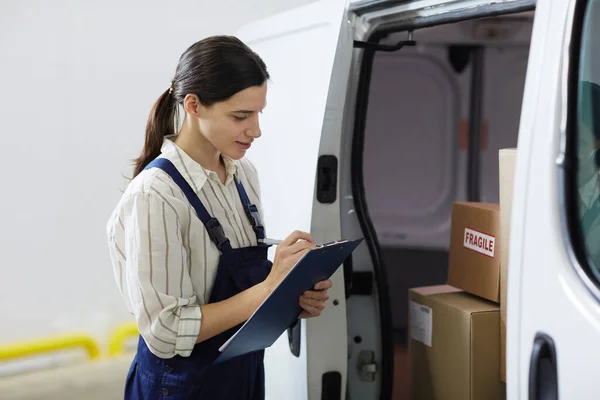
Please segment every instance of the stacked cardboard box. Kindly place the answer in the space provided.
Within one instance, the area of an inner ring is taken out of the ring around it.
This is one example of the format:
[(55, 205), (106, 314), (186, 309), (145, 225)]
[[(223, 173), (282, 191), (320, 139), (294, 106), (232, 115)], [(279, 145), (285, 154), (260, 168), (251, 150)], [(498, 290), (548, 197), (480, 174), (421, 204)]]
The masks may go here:
[(409, 343), (411, 379), (411, 398), (422, 400), (497, 400), (505, 398), (504, 388), (499, 378), (500, 361), (499, 344), (500, 331), (499, 326), (499, 310), (497, 305), (447, 285), (433, 287), (417, 288), (410, 290), (411, 338)]
[(512, 201), (515, 172), (517, 149), (502, 149), (499, 153), (499, 176), (500, 234), (500, 239), (503, 244), (500, 250), (500, 310), (501, 322), (500, 326), (501, 332), (501, 380), (506, 383), (506, 328), (507, 304), (508, 270), (510, 221), (512, 210)]
[(510, 216), (516, 149), (504, 149), (499, 152), (500, 180), (500, 204), (463, 202), (453, 204), (447, 286), (410, 289), (410, 335), (409, 348), (412, 370), (411, 390), (414, 399), (500, 399), (505, 397), (503, 384), (506, 380), (505, 359), (507, 270)]
[(499, 208), (498, 204), (482, 203), (466, 203), (454, 203), (452, 211), (452, 218), (448, 272), (448, 284), (493, 302), (499, 302), (500, 292), (500, 256), (499, 248), (501, 244), (499, 240)]

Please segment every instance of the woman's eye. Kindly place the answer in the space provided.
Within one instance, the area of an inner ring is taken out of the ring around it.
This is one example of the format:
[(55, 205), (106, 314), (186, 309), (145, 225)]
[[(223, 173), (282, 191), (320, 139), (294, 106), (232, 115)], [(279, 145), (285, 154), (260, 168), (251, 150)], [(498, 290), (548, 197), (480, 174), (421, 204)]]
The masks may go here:
[(247, 119), (247, 116), (239, 117), (241, 116), (234, 116), (234, 119), (237, 121), (243, 121)]

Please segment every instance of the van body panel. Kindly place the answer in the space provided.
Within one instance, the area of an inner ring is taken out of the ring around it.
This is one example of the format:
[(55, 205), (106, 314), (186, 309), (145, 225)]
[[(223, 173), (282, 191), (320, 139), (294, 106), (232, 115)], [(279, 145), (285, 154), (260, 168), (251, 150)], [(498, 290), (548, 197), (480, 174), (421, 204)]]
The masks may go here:
[[(319, 157), (334, 157), (337, 161), (337, 168), (329, 165), (318, 170), (315, 182), (315, 193), (319, 193), (322, 185), (335, 184), (335, 200), (320, 201), (318, 195), (313, 203), (311, 232), (316, 242), (320, 243), (353, 238), (342, 236), (340, 221), (341, 203), (342, 197), (339, 184), (339, 165), (346, 98), (353, 51), (353, 41), (351, 19), (345, 19), (342, 24), (335, 56), (323, 123), (319, 153)], [(330, 298), (322, 315), (318, 318), (306, 320), (306, 330), (308, 374), (308, 400), (321, 400), (339, 391), (341, 400), (346, 398), (348, 351), (346, 295), (344, 276), (344, 269), (342, 265), (331, 278), (333, 286), (329, 291)], [(330, 183), (321, 177), (329, 171)]]
[(536, 6), (536, 11), (527, 69), (519, 131), (517, 162), (516, 160), (509, 247), (510, 245), (507, 286), (506, 361), (507, 398), (512, 399), (526, 398), (527, 376), (529, 362), (520, 356), (521, 348), (520, 336), (522, 315), (520, 314), (522, 290), (521, 270), (523, 251), (522, 241), (525, 237), (523, 232), (526, 227), (524, 218), (527, 202), (527, 190), (531, 177), (526, 173), (529, 169), (533, 135), (529, 133), (534, 129), (534, 115), (541, 86), (542, 72), (544, 68), (543, 59), (548, 32), (550, 25), (550, 4), (546, 2), (539, 2)]
[[(349, 9), (359, 16), (366, 13), (373, 13), (379, 11), (383, 12), (397, 6), (404, 6), (414, 10), (426, 8), (430, 8), (445, 7), (452, 3), (461, 7), (469, 3), (481, 3), (480, 1), (474, 0), (453, 1), (443, 0), (350, 0)], [(488, 4), (497, 3), (513, 3), (520, 0), (501, 0), (497, 1), (484, 1)]]
[[(385, 318), (381, 317), (382, 311), (385, 315), (385, 305), (380, 307), (379, 297), (383, 288), (380, 282), (373, 281), (371, 294), (362, 292), (355, 285), (366, 286), (365, 276), (375, 277), (376, 250), (377, 238), (372, 237), (373, 230), (369, 228), (368, 213), (361, 202), (365, 200), (364, 189), (357, 185), (357, 174), (361, 174), (361, 166), (357, 164), (355, 154), (363, 145), (357, 142), (355, 135), (358, 123), (357, 116), (361, 111), (358, 99), (361, 85), (359, 81), (363, 67), (363, 51), (354, 49), (347, 94), (341, 143), (341, 153), (339, 163), (339, 171), (341, 231), (343, 237), (353, 237), (362, 236), (366, 239), (365, 244), (356, 249), (352, 256), (352, 262), (349, 268), (344, 268), (345, 279), (349, 286), (346, 296), (348, 344), (348, 381), (347, 388), (350, 398), (363, 399), (374, 399), (387, 398), (384, 392), (391, 393), (393, 370), (387, 367), (393, 367), (392, 347), (387, 355), (384, 351), (384, 337), (391, 336), (385, 330)], [(361, 370), (365, 364), (361, 357), (372, 354), (377, 369), (372, 381), (361, 378)]]
[[(590, 288), (592, 283), (578, 273), (580, 266), (573, 254), (573, 244), (569, 239), (562, 199), (565, 189), (561, 181), (561, 165), (555, 161), (562, 159), (561, 143), (568, 132), (565, 121), (568, 113), (575, 108), (567, 95), (571, 63), (577, 61), (570, 57), (579, 53), (571, 29), (574, 23), (574, 7), (585, 2), (540, 0), (537, 7), (532, 40), (532, 51), (529, 62), (519, 137), (512, 216), (508, 276), (507, 329), (507, 394), (510, 399), (530, 399), (532, 362), (535, 341), (539, 334), (553, 342), (556, 355), (558, 398), (588, 399), (597, 398), (600, 387), (595, 375), (600, 349), (597, 344), (600, 327), (600, 315), (598, 311), (598, 298)], [(600, 15), (596, 10), (594, 17), (595, 22)]]
[[(364, 14), (358, 19), (355, 37), (362, 40), (371, 36), (374, 31), (387, 31), (410, 30), (437, 25), (493, 16), (517, 13), (532, 10), (535, 6), (537, 0), (469, 0), (457, 1), (435, 0), (419, 0), (406, 2), (390, 7), (384, 7)], [(359, 4), (354, 4), (353, 12), (358, 14), (361, 10)]]
[[(267, 106), (260, 118), (263, 135), (248, 156), (259, 172), (261, 178), (260, 187), (267, 237), (284, 240), (295, 229), (311, 232), (317, 242), (332, 241), (340, 238), (338, 201), (327, 205), (316, 204), (315, 181), (319, 152), (339, 156), (341, 121), (352, 51), (351, 25), (348, 19), (345, 0), (323, 0), (248, 24), (237, 31), (237, 36), (247, 44), (263, 58), (271, 75), (267, 97)], [(302, 323), (300, 354), (298, 359), (291, 353), (288, 342), (288, 335), (284, 334), (266, 353), (265, 362), (268, 398), (284, 399), (320, 399), (323, 372), (338, 371), (342, 380), (338, 390), (345, 396), (347, 355), (346, 317), (343, 274), (340, 270), (333, 278), (334, 283), (326, 311), (320, 318)], [(274, 256), (275, 248), (270, 250), (270, 258)], [(334, 139), (322, 143), (322, 138)], [(307, 340), (312, 346), (307, 350)], [(309, 367), (307, 375), (307, 357)]]

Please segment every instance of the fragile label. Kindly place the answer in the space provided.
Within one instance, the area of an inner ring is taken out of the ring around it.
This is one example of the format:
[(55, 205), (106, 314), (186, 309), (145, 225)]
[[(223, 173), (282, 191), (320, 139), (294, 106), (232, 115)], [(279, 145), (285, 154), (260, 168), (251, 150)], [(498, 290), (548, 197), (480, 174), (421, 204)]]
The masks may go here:
[(410, 305), (411, 338), (424, 344), (430, 347), (432, 346), (432, 309), (411, 300)]
[(495, 237), (490, 235), (467, 228), (465, 228), (464, 233), (464, 247), (493, 258), (495, 253)]

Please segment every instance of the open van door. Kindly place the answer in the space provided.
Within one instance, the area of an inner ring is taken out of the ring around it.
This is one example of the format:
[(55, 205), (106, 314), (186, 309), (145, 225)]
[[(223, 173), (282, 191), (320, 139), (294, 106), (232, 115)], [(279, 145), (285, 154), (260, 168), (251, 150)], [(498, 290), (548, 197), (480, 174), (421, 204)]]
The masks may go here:
[(536, 10), (519, 134), (509, 250), (507, 316), (507, 394), (509, 399), (596, 399), (600, 390), (600, 381), (597, 377), (597, 367), (600, 356), (600, 215), (600, 159), (598, 150), (600, 139), (600, 0), (538, 0)]
[[(317, 167), (322, 137), (340, 137), (341, 127), (352, 53), (352, 33), (346, 0), (323, 0), (246, 25), (236, 35), (263, 58), (271, 75), (267, 96), (267, 106), (261, 117), (262, 136), (248, 156), (259, 172), (265, 223), (268, 237), (282, 239), (297, 229), (311, 232), (317, 242), (338, 240), (341, 236), (339, 209), (329, 198), (337, 199), (335, 174), (327, 176), (324, 206), (329, 209), (316, 220), (313, 214), (313, 200), (323, 192), (316, 187)], [(321, 399), (323, 389), (333, 398), (344, 399), (348, 349), (343, 272), (341, 268), (334, 276), (328, 307), (320, 317), (306, 322), (306, 328), (301, 321), (267, 350), (265, 359), (267, 399)], [(336, 157), (339, 152), (339, 139), (337, 145), (328, 149), (330, 155)]]

